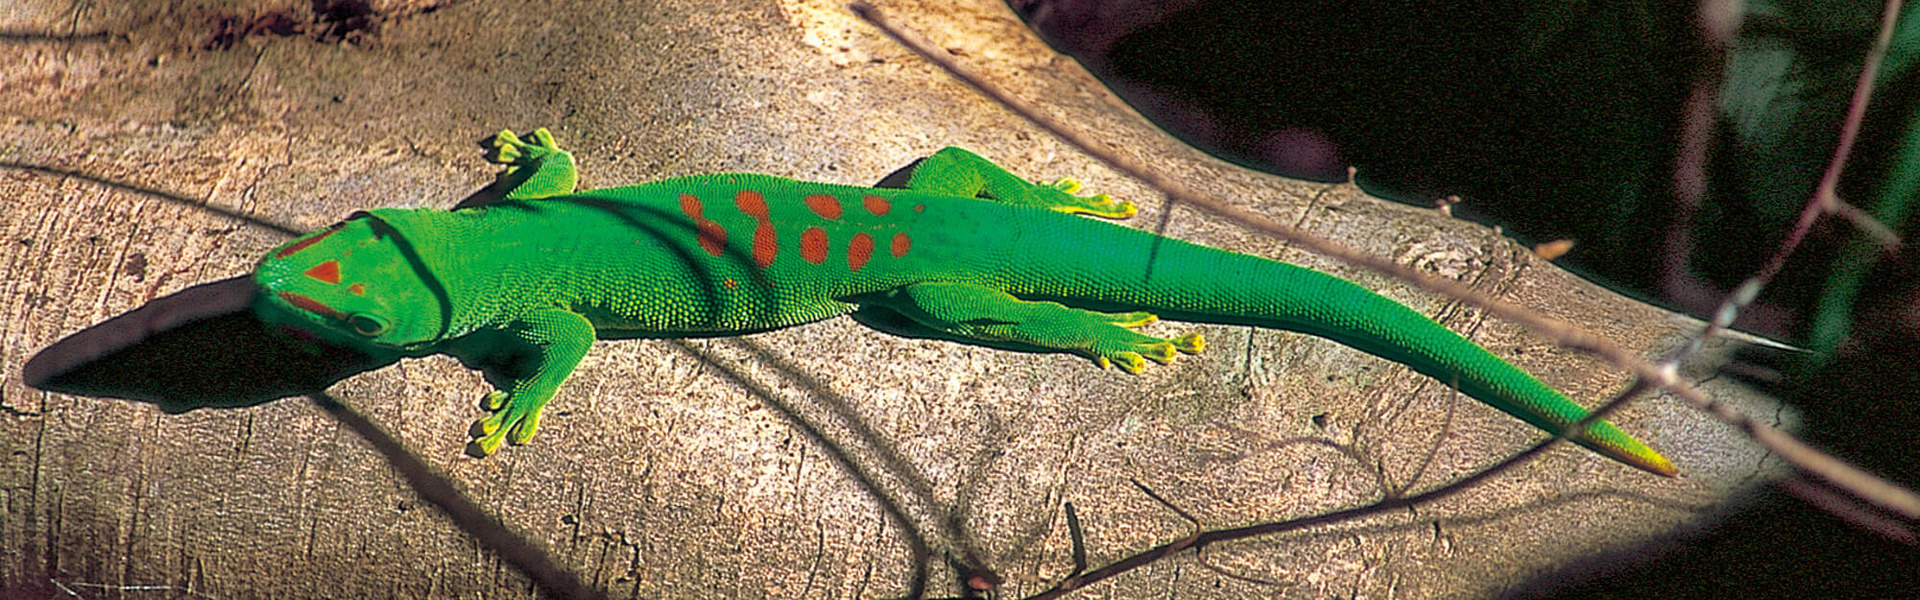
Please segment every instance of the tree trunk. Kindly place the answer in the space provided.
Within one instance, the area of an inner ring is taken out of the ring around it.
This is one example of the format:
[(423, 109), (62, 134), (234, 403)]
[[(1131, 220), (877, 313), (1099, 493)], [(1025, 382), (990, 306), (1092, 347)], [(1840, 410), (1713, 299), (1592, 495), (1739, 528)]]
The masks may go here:
[[(146, 403), (43, 392), (22, 385), (20, 364), (62, 337), (192, 285), (240, 275), (287, 235), (225, 212), (306, 231), (374, 206), (447, 207), (492, 178), (475, 141), (503, 128), (550, 127), (582, 164), (584, 189), (713, 171), (761, 172), (807, 180), (865, 185), (944, 145), (966, 146), (1034, 180), (1067, 176), (1144, 208), (1132, 224), (1207, 244), (1324, 269), (1410, 304), (1590, 405), (1625, 387), (1627, 377), (1509, 324), (1180, 209), (1165, 219), (1158, 197), (1005, 113), (858, 22), (834, 1), (470, 2), (281, 3), (270, 0), (200, 7), (134, 0), (112, 6), (29, 0), (0, 27), (19, 34), (0, 47), (0, 162), (5, 371), (0, 596), (72, 590), (83, 597), (494, 598), (535, 596), (532, 585), (411, 491), (368, 444), (304, 399), (169, 415)], [(1025, 354), (887, 335), (838, 319), (744, 338), (600, 342), (559, 394), (533, 443), (478, 460), (461, 453), (486, 383), (448, 357), (410, 360), (336, 384), (330, 392), (366, 412), (478, 503), (609, 597), (903, 597), (921, 586), (937, 597), (996, 582), (1005, 598), (1043, 591), (1074, 571), (1070, 503), (1093, 568), (1181, 538), (1197, 526), (1140, 490), (1144, 487), (1212, 529), (1313, 516), (1436, 487), (1491, 465), (1543, 437), (1536, 430), (1404, 368), (1316, 338), (1269, 330), (1161, 322), (1151, 332), (1203, 331), (1209, 351), (1132, 377), (1071, 356)], [(1683, 477), (1666, 481), (1565, 446), (1438, 503), (1186, 551), (1098, 584), (1091, 593), (1117, 597), (1461, 597), (1524, 587), (1701, 520), (1768, 463), (1737, 434), (1664, 397), (1636, 401), (1611, 419), (1676, 460)], [(1677, 345), (1693, 324), (1579, 281), (1484, 228), (1366, 197), (1354, 188), (1289, 182), (1208, 159), (1149, 126), (1082, 71), (1035, 40), (1003, 5), (983, 0), (901, 0), (881, 7), (1021, 97), (1192, 184), (1315, 232), (1462, 281), (1655, 354)], [(1710, 393), (1772, 415), (1774, 404), (1716, 383)]]

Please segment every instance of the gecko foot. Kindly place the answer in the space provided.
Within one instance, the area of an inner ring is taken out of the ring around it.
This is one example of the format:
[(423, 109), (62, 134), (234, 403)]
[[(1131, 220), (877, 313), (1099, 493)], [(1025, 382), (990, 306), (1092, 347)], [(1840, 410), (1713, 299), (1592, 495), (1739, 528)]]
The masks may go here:
[(487, 148), (486, 160), (493, 163), (511, 166), (518, 166), (536, 164), (548, 155), (560, 151), (551, 133), (545, 128), (537, 128), (532, 133), (532, 142), (524, 141), (510, 130), (503, 130), (482, 144)]
[(488, 416), (476, 421), (469, 430), (469, 435), (474, 438), (468, 445), (466, 450), (469, 455), (478, 458), (483, 458), (495, 452), (505, 443), (520, 445), (527, 443), (537, 431), (541, 406), (524, 406), (529, 403), (513, 401), (511, 393), (501, 391), (494, 391), (485, 396), (481, 402), (482, 408), (493, 412)]
[(524, 140), (509, 130), (503, 130), (480, 144), (488, 150), (484, 158), (490, 162), (507, 166), (496, 177), (495, 185), (507, 199), (537, 199), (573, 193), (577, 182), (577, 171), (570, 153), (558, 147), (553, 135), (546, 128), (539, 128), (530, 133), (532, 140)]
[(1048, 196), (1058, 196), (1050, 200), (1047, 204), (1056, 211), (1079, 214), (1083, 214), (1112, 219), (1122, 219), (1134, 216), (1139, 209), (1131, 202), (1113, 200), (1108, 194), (1098, 194), (1087, 196), (1074, 195), (1082, 188), (1081, 183), (1072, 178), (1061, 178), (1051, 183), (1038, 186), (1034, 189), (1035, 193), (1058, 192)]
[[(1131, 331), (1122, 330), (1124, 334), (1107, 336), (1082, 352), (1102, 368), (1113, 366), (1133, 375), (1143, 371), (1148, 360), (1161, 364), (1168, 364), (1180, 354), (1196, 354), (1202, 351), (1205, 345), (1200, 333), (1191, 333), (1171, 339), (1158, 338), (1144, 335)], [(1143, 312), (1111, 314), (1111, 325), (1129, 329), (1136, 328), (1157, 320), (1156, 316)]]

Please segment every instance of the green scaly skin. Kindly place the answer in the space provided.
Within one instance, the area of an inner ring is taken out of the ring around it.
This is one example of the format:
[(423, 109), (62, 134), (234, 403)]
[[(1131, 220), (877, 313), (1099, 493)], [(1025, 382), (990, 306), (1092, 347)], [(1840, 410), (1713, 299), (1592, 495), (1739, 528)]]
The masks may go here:
[[(1579, 405), (1492, 354), (1413, 310), (1340, 278), (1283, 263), (1192, 244), (1068, 213), (1114, 218), (1133, 216), (1136, 207), (1101, 196), (1076, 196), (1076, 181), (1034, 185), (963, 149), (947, 148), (913, 165), (902, 190), (808, 183), (755, 174), (703, 175), (576, 193), (573, 161), (543, 129), (526, 142), (506, 131), (492, 139), (489, 160), (508, 166), (495, 188), (509, 191), (499, 202), (460, 210), (374, 209), (278, 248), (262, 261), (254, 277), (263, 292), (255, 308), (265, 319), (370, 352), (416, 356), (446, 352), (470, 364), (508, 364), (514, 369), (483, 402), (491, 414), (475, 424), (470, 452), (483, 457), (507, 442), (525, 444), (537, 430), (540, 412), (597, 338), (725, 335), (776, 329), (845, 314), (898, 331), (1002, 348), (1075, 353), (1131, 373), (1203, 348), (1197, 333), (1163, 340), (1133, 330), (1162, 316), (1187, 321), (1248, 324), (1321, 336), (1408, 366), (1540, 428), (1555, 432), (1588, 414)], [(1677, 471), (1668, 460), (1609, 423), (1597, 422), (1573, 441), (1650, 473), (1671, 476)]]

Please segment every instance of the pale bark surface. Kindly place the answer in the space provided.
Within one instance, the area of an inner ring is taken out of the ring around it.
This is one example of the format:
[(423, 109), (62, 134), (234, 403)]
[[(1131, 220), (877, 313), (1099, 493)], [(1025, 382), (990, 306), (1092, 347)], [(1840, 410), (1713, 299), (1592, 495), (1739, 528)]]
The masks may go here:
[[(0, 593), (71, 587), (93, 597), (327, 598), (340, 597), (503, 598), (532, 596), (527, 585), (399, 483), (377, 454), (304, 399), (170, 416), (141, 403), (39, 392), (20, 383), (21, 364), (59, 338), (183, 288), (244, 273), (282, 234), (60, 170), (162, 191), (302, 229), (321, 227), (363, 207), (448, 206), (491, 179), (475, 141), (502, 128), (550, 127), (580, 158), (585, 188), (712, 171), (747, 171), (862, 185), (944, 145), (966, 146), (1034, 179), (1067, 176), (1144, 206), (1136, 227), (1161, 222), (1158, 199), (997, 109), (884, 40), (829, 1), (542, 2), (375, 3), (372, 13), (315, 25), (309, 5), (265, 1), (187, 9), (174, 2), (27, 0), (0, 20), (0, 161), (55, 170), (0, 169), (1, 492)], [(930, 547), (931, 594), (961, 594), (946, 556), (972, 555), (1006, 578), (1003, 598), (1039, 591), (1072, 569), (1063, 502), (1076, 506), (1094, 566), (1189, 534), (1189, 524), (1133, 488), (1137, 480), (1215, 528), (1301, 517), (1441, 484), (1516, 452), (1541, 434), (1406, 369), (1318, 339), (1267, 330), (1160, 322), (1152, 331), (1203, 330), (1210, 350), (1138, 376), (1096, 371), (1084, 360), (891, 337), (839, 319), (741, 339), (601, 342), (560, 394), (534, 443), (479, 461), (461, 454), (484, 382), (449, 358), (410, 361), (346, 381), (332, 391), (371, 414), (479, 501), (613, 597), (898, 597), (911, 588), (913, 539)], [(1497, 594), (1704, 520), (1741, 487), (1762, 479), (1769, 462), (1736, 434), (1666, 398), (1640, 401), (1612, 419), (1673, 458), (1684, 475), (1664, 481), (1566, 447), (1449, 500), (1415, 511), (1185, 553), (1084, 591), (1085, 597), (1452, 597)], [(1656, 354), (1679, 343), (1690, 324), (1573, 278), (1482, 227), (1365, 197), (1350, 187), (1305, 184), (1244, 171), (1198, 155), (1136, 117), (1070, 61), (1052, 54), (996, 2), (902, 1), (882, 5), (1017, 94), (1192, 183), (1329, 237), (1436, 272)], [(1444, 322), (1585, 402), (1625, 387), (1624, 376), (1481, 314), (1180, 210), (1167, 226), (1170, 235), (1328, 270), (1382, 291)], [(1708, 390), (1757, 414), (1778, 414), (1772, 404), (1722, 382)], [(173, 586), (169, 593), (84, 586)]]

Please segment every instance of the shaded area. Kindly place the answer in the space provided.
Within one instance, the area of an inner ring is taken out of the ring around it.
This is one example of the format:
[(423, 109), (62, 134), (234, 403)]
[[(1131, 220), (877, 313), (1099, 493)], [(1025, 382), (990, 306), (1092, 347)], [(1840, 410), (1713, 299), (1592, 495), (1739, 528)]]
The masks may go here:
[[(1575, 239), (1577, 259), (1594, 264), (1650, 264), (1659, 245), (1633, 242), (1656, 239), (1666, 223), (1663, 170), (1682, 101), (1693, 54), (1688, 22), (1689, 3), (1646, 6), (1641, 12), (1507, 0), (1496, 2), (1394, 2), (1390, 8), (1366, 3), (1209, 0), (1191, 2), (1135, 1), (1141, 10), (1160, 12), (1122, 33), (1102, 29), (1114, 16), (1101, 14), (1089, 22), (1071, 22), (1064, 13), (1099, 10), (1073, 0), (1034, 0), (1026, 9), (1030, 22), (1057, 47), (1085, 62), (1132, 104), (1187, 142), (1234, 162), (1290, 177), (1340, 182), (1353, 165), (1364, 188), (1383, 197), (1422, 205), (1447, 194), (1467, 197), (1455, 214), (1499, 224), (1528, 242)], [(1652, 275), (1643, 268), (1622, 275)]]
[[(1352, 166), (1368, 192), (1420, 206), (1450, 194), (1461, 197), (1452, 214), (1497, 225), (1526, 244), (1571, 239), (1575, 247), (1557, 263), (1621, 291), (1706, 318), (1721, 299), (1768, 260), (1814, 190), (1836, 142), (1855, 80), (1875, 33), (1877, 4), (1795, 0), (1751, 6), (1722, 48), (1703, 40), (1695, 4), (1614, 5), (1505, 0), (1490, 3), (1398, 2), (1389, 5), (1238, 0), (1023, 0), (1012, 3), (1049, 42), (1084, 63), (1130, 103), (1187, 142), (1235, 163), (1291, 177), (1336, 181)], [(1792, 340), (1833, 353), (1843, 337), (1884, 336), (1885, 324), (1911, 310), (1920, 291), (1912, 248), (1885, 254), (1855, 228), (1836, 220), (1822, 224), (1740, 322), (1741, 329)], [(1920, 227), (1911, 210), (1913, 185), (1899, 174), (1920, 161), (1911, 137), (1920, 125), (1920, 12), (1910, 6), (1886, 61), (1838, 195), (1909, 239)], [(1675, 170), (1690, 142), (1704, 149), (1699, 172)], [(1677, 180), (1705, 191), (1697, 207), (1674, 193)], [(1901, 321), (1899, 335), (1920, 340), (1920, 327)], [(1694, 141), (1685, 129), (1689, 118), (1706, 119)], [(1695, 81), (1709, 93), (1689, 99)], [(1890, 310), (1872, 298), (1898, 298)]]
[(1817, 507), (1783, 493), (1771, 492), (1708, 531), (1623, 554), (1578, 564), (1536, 580), (1530, 588), (1517, 591), (1511, 597), (1603, 600), (1623, 598), (1726, 598), (1753, 599), (1824, 598), (1912, 598), (1920, 586), (1913, 578), (1920, 569), (1920, 555), (1908, 546), (1868, 532)]
[(297, 236), (306, 233), (297, 228), (210, 204), (202, 200), (167, 191), (65, 168), (12, 161), (0, 160), (0, 169), (12, 169), (86, 181), (118, 191), (148, 196), (253, 225), (290, 236)]
[[(1773, 489), (1705, 531), (1677, 537), (1651, 551), (1611, 557), (1610, 564), (1577, 565), (1554, 577), (1542, 578), (1539, 589), (1518, 596), (1593, 599), (1638, 597), (1679, 598), (1765, 598), (1914, 597), (1920, 593), (1920, 550), (1830, 513), (1819, 498)], [(1807, 421), (1824, 425), (1805, 433), (1806, 441), (1828, 449), (1847, 460), (1897, 482), (1920, 481), (1920, 463), (1913, 460), (1914, 448), (1920, 447), (1920, 404), (1914, 403), (1913, 392), (1920, 389), (1920, 373), (1903, 360), (1855, 360), (1848, 371), (1822, 370), (1771, 390), (1804, 411)], [(1873, 345), (1859, 350), (1881, 357), (1896, 357), (1912, 350), (1890, 345)], [(1773, 356), (1747, 360), (1783, 360), (1793, 358)], [(1606, 578), (1587, 578), (1596, 571), (1604, 573)]]
[(250, 309), (255, 291), (249, 276), (241, 276), (186, 289), (72, 335), (36, 354), (23, 368), (23, 380), (32, 387), (54, 392), (127, 399), (153, 403), (172, 414), (198, 408), (250, 406), (289, 396), (320, 391), (345, 378), (392, 363), (399, 356), (373, 356), (322, 342), (297, 340), (269, 329)]
[(440, 508), (465, 531), (533, 581), (551, 598), (602, 598), (600, 593), (553, 563), (548, 553), (477, 505), (390, 434), (362, 414), (323, 391), (342, 379), (395, 362), (399, 356), (374, 356), (315, 340), (300, 340), (272, 331), (251, 310), (256, 290), (249, 274), (189, 288), (74, 334), (36, 354), (23, 368), (23, 379), (30, 386), (49, 391), (152, 402), (171, 414), (209, 407), (245, 407), (306, 393), (315, 403), (372, 445), (422, 498)]
[(544, 593), (543, 597), (582, 600), (605, 598), (604, 594), (581, 580), (572, 572), (556, 564), (550, 551), (504, 523), (498, 515), (483, 508), (459, 490), (447, 477), (428, 466), (413, 450), (354, 408), (323, 392), (316, 391), (308, 396), (314, 403), (359, 435), (378, 451), (414, 492), (438, 508), (461, 529), (533, 582)]
[(253, 37), (281, 37), (302, 36), (321, 43), (356, 42), (378, 35), (381, 27), (390, 22), (419, 14), (429, 13), (454, 3), (459, 0), (311, 0), (304, 5), (291, 4), (271, 10), (242, 12), (212, 9), (202, 10), (200, 26), (205, 28), (199, 47), (210, 50), (229, 50)]

